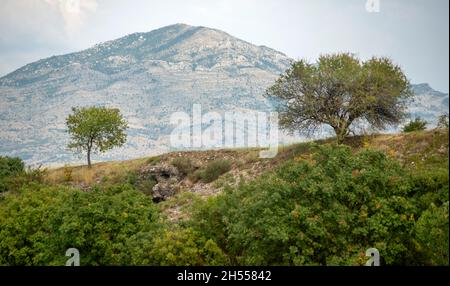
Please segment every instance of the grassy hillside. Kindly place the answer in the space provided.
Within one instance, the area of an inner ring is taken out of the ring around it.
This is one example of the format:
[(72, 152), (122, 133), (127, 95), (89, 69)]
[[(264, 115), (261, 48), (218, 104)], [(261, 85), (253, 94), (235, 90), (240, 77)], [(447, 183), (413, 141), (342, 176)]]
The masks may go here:
[[(274, 169), (281, 164), (290, 160), (307, 160), (312, 151), (311, 146), (334, 143), (334, 139), (328, 140), (320, 140), (313, 143), (302, 143), (280, 147), (279, 154), (273, 159), (259, 159), (259, 149), (241, 149), (170, 153), (159, 156), (126, 161), (105, 162), (96, 164), (90, 169), (85, 166), (69, 166), (48, 170), (45, 179), (47, 183), (53, 185), (64, 184), (88, 190), (97, 185), (112, 185), (130, 182), (130, 178), (138, 177), (140, 170), (150, 165), (172, 165), (177, 158), (184, 158), (193, 168), (192, 172), (206, 166), (210, 162), (217, 160), (225, 160), (231, 162), (231, 169), (216, 180), (208, 183), (193, 180), (192, 176), (187, 176), (181, 179), (177, 185), (178, 189), (175, 195), (162, 205), (163, 209), (173, 218), (180, 214), (180, 207), (190, 203), (191, 199), (197, 196), (203, 197), (218, 194), (227, 186), (235, 186), (241, 181), (248, 181)], [(442, 130), (430, 130), (417, 132), (387, 135), (378, 135), (348, 138), (346, 143), (355, 153), (365, 149), (378, 150), (398, 160), (404, 166), (412, 170), (418, 170), (438, 168), (448, 169), (448, 131)], [(154, 183), (138, 185), (138, 189), (145, 193), (150, 194)]]
[(25, 171), (7, 180), (8, 189), (0, 197), (0, 264), (63, 265), (65, 248), (77, 247), (88, 265), (363, 265), (367, 259), (364, 255), (366, 248), (379, 248), (383, 264), (398, 265), (448, 265), (448, 128), (393, 135), (378, 135), (348, 138), (345, 146), (335, 146), (332, 139), (280, 147), (278, 156), (273, 159), (259, 159), (259, 149), (241, 149), (194, 152), (176, 152), (155, 157), (119, 162), (106, 162), (93, 165), (92, 169), (82, 166), (70, 166), (43, 171)]

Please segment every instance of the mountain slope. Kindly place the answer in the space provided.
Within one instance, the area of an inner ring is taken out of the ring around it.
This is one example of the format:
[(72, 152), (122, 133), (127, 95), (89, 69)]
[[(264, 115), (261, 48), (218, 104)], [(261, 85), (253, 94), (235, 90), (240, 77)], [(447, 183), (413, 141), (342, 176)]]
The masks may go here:
[(420, 117), (426, 120), (432, 124), (436, 124), (436, 118), (440, 115), (444, 114), (448, 114), (449, 104), (449, 95), (435, 90), (431, 88), (429, 84), (424, 83), (422, 84), (413, 85), (413, 92), (417, 95), (414, 99), (410, 106), (409, 111), (412, 117)]
[(75, 160), (70, 153), (64, 150), (68, 135), (64, 133), (64, 120), (72, 106), (103, 105), (119, 107), (130, 123), (129, 142), (125, 148), (111, 152), (105, 158), (123, 159), (167, 151), (167, 136), (170, 132), (169, 115), (177, 111), (190, 111), (193, 104), (201, 104), (204, 111), (213, 110), (217, 111), (238, 108), (266, 110), (270, 107), (262, 95), (265, 89), (288, 67), (290, 59), (281, 53), (265, 47), (256, 46), (214, 29), (177, 24), (146, 33), (137, 33), (112, 41), (100, 44), (81, 52), (48, 58), (27, 65), (0, 79), (0, 105), (1, 153), (20, 156), (29, 162), (58, 163)]

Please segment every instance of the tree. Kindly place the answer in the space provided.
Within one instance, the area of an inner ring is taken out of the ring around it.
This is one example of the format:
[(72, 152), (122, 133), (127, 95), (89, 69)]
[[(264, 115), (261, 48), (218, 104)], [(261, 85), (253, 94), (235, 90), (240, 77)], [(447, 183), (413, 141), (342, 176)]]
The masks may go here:
[(439, 116), (438, 121), (437, 128), (444, 129), (448, 129), (449, 127), (449, 116), (448, 114), (444, 114)]
[(308, 135), (316, 131), (319, 126), (326, 125), (331, 126), (335, 131), (338, 143), (342, 143), (345, 137), (349, 135), (357, 121), (365, 122), (375, 129), (383, 129), (389, 125), (397, 125), (405, 115), (406, 101), (412, 94), (409, 82), (400, 67), (394, 64), (387, 58), (373, 58), (364, 62), (351, 54), (344, 53), (320, 56), (316, 64), (312, 64), (303, 59), (295, 63), (267, 90), (266, 95), (278, 101), (278, 110), (280, 114), (280, 126), (290, 131), (300, 130)]
[(408, 132), (421, 131), (426, 129), (427, 121), (423, 120), (419, 117), (418, 117), (414, 119), (416, 120), (411, 121), (403, 127), (403, 132)]
[(71, 149), (77, 150), (79, 152), (87, 151), (87, 157), (88, 167), (91, 168), (91, 152), (105, 152), (113, 148), (122, 146), (126, 141), (126, 136), (125, 131), (128, 127), (127, 123), (123, 118), (118, 109), (109, 109), (105, 107), (90, 107), (88, 108), (72, 108), (73, 114), (69, 115), (66, 120), (68, 131), (71, 136), (71, 140), (68, 146)]

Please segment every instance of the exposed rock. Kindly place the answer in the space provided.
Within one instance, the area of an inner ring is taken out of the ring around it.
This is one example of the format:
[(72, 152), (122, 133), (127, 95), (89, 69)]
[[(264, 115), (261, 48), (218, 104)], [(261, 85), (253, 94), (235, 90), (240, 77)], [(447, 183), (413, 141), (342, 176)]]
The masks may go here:
[(176, 193), (178, 189), (178, 182), (173, 180), (169, 180), (167, 181), (163, 181), (158, 183), (153, 187), (152, 192), (152, 198), (155, 203), (166, 200), (170, 197), (176, 194)]
[(149, 180), (153, 179), (157, 182), (154, 186), (151, 191), (152, 198), (154, 202), (158, 202), (163, 201), (174, 195), (177, 191), (179, 186), (180, 179), (180, 174), (178, 170), (173, 166), (167, 163), (163, 163), (159, 165), (149, 165), (142, 168), (140, 172), (140, 180)]
[(178, 170), (173, 166), (167, 163), (161, 163), (163, 164), (155, 165), (149, 165), (142, 168), (140, 172), (140, 178), (143, 179), (147, 179), (152, 178), (156, 180), (158, 182), (166, 180), (170, 178), (174, 178), (179, 179), (180, 174)]

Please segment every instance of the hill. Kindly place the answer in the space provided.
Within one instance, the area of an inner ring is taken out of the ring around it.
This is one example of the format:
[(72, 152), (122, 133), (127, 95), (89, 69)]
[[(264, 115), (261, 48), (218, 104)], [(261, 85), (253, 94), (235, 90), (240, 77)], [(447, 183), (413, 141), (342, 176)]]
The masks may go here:
[[(237, 187), (241, 181), (249, 181), (257, 179), (263, 175), (271, 172), (281, 165), (292, 160), (306, 160), (313, 151), (315, 144), (329, 144), (334, 139), (327, 139), (314, 142), (293, 144), (281, 147), (277, 156), (272, 159), (259, 159), (259, 149), (237, 149), (183, 152), (173, 152), (157, 156), (125, 161), (104, 162), (95, 164), (91, 170), (84, 166), (69, 166), (47, 170), (46, 181), (51, 184), (62, 184), (89, 190), (98, 185), (110, 185), (130, 183), (157, 202), (163, 201), (162, 206), (172, 220), (176, 220), (186, 215), (182, 213), (181, 208), (187, 206), (196, 198), (204, 198), (220, 194), (225, 187)], [(369, 149), (377, 150), (399, 161), (408, 168), (418, 172), (425, 169), (436, 168), (448, 168), (448, 131), (438, 130), (428, 130), (419, 132), (395, 134), (376, 135), (348, 138), (346, 144), (352, 146), (353, 152)], [(206, 182), (194, 174), (204, 170), (213, 162), (230, 166), (222, 171), (210, 182)]]

